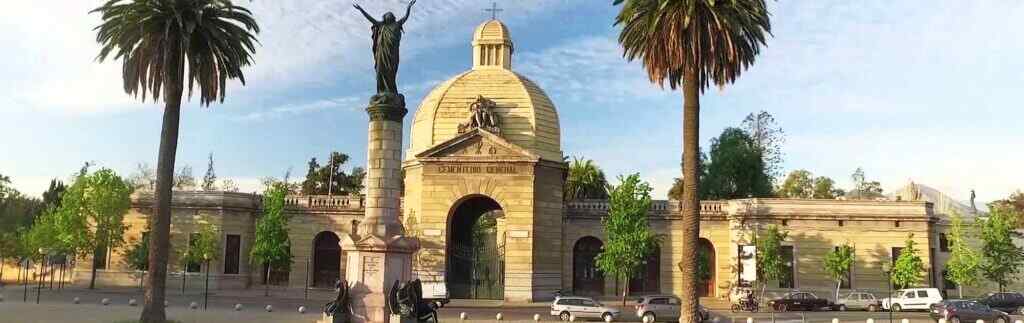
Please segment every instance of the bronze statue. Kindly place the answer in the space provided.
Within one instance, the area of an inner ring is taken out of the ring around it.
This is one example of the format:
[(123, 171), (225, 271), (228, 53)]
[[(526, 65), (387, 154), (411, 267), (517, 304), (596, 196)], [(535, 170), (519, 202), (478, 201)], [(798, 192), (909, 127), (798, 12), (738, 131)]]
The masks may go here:
[(470, 119), (467, 123), (460, 124), (458, 128), (459, 134), (476, 128), (480, 128), (496, 134), (500, 134), (500, 122), (494, 110), (496, 106), (495, 102), (479, 95), (475, 102), (470, 105), (471, 114)]
[(970, 192), (970, 205), (973, 213), (977, 213), (977, 209), (975, 204), (976, 194), (974, 189), (971, 189)]
[(417, 322), (431, 322), (438, 323), (437, 312), (437, 305), (431, 302), (424, 301), (422, 297), (422, 285), (421, 280), (417, 279), (406, 283), (400, 283), (397, 279), (387, 296), (387, 307), (391, 314), (413, 319)]
[(324, 307), (324, 313), (332, 317), (332, 323), (347, 323), (351, 322), (351, 317), (352, 311), (351, 311), (349, 290), (347, 282), (342, 280), (335, 284), (338, 291), (338, 296), (334, 301), (327, 303)]
[(372, 48), (376, 73), (378, 94), (389, 93), (398, 94), (396, 78), (399, 65), (399, 48), (403, 31), (403, 27), (416, 0), (412, 0), (408, 5), (404, 18), (396, 20), (392, 11), (384, 14), (381, 21), (376, 20), (357, 4), (353, 6), (361, 12), (366, 19), (372, 23), (371, 27), (373, 42)]

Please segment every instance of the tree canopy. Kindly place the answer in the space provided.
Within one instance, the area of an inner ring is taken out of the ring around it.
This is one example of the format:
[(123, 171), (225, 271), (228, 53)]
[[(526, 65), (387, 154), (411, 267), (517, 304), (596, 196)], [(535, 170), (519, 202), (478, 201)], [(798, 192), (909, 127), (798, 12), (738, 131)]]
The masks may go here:
[(783, 258), (782, 251), (782, 244), (788, 236), (788, 232), (780, 230), (778, 226), (771, 224), (768, 228), (759, 233), (755, 238), (757, 273), (762, 285), (762, 298), (767, 286), (767, 282), (773, 280), (779, 280), (787, 278), (790, 273), (788, 270), (788, 265)]
[(1016, 214), (1015, 223), (1016, 227), (1020, 229), (1024, 229), (1024, 192), (1018, 190), (1009, 195), (1007, 198), (994, 201), (988, 205), (991, 210), (998, 207), (1003, 207), (1011, 209)]
[(741, 124), (741, 128), (751, 136), (755, 146), (761, 151), (765, 166), (766, 172), (772, 180), (782, 176), (782, 167), (783, 159), (782, 146), (785, 142), (785, 133), (769, 112), (763, 110), (756, 113), (752, 113), (748, 114)]
[(292, 262), (288, 224), (289, 219), (284, 210), (284, 204), (288, 189), (283, 183), (275, 183), (264, 193), (263, 214), (257, 219), (253, 243), (250, 252), (250, 262), (255, 265), (261, 265), (266, 264), (275, 269), (289, 269)]
[(325, 195), (329, 193), (342, 195), (353, 194), (358, 194), (363, 188), (363, 180), (365, 176), (365, 170), (361, 167), (353, 167), (350, 171), (346, 171), (344, 166), (349, 160), (349, 156), (343, 153), (337, 152), (332, 152), (326, 165), (320, 165), (315, 156), (307, 163), (308, 169), (305, 180), (301, 184), (301, 193), (308, 195)]
[(835, 188), (835, 182), (830, 178), (823, 176), (816, 177), (809, 171), (802, 169), (798, 169), (789, 173), (781, 185), (776, 193), (779, 197), (811, 199), (833, 199), (844, 194), (843, 190)]
[(964, 285), (970, 286), (977, 283), (982, 273), (981, 260), (981, 256), (967, 244), (967, 238), (971, 236), (964, 225), (963, 220), (960, 214), (954, 213), (951, 219), (951, 225), (948, 238), (951, 251), (949, 259), (946, 263), (946, 277), (957, 285), (959, 297), (963, 298), (962, 291)]
[[(595, 259), (597, 267), (603, 272), (611, 276), (621, 279), (625, 282), (636, 275), (644, 259), (656, 250), (662, 239), (650, 229), (647, 220), (647, 212), (651, 206), (650, 185), (640, 180), (639, 174), (633, 174), (626, 177), (619, 176), (620, 185), (611, 187), (609, 197), (609, 215), (602, 220), (607, 240), (602, 250)], [(623, 290), (623, 303), (628, 292), (628, 287)]]
[(1011, 207), (994, 204), (995, 208), (991, 209), (988, 217), (980, 223), (981, 227), (982, 257), (982, 272), (985, 277), (999, 285), (999, 290), (1003, 291), (1004, 287), (1016, 280), (1016, 276), (1024, 265), (1024, 250), (1015, 244), (1014, 238), (1019, 235), (1015, 230), (1016, 219), (1020, 216)]
[(858, 167), (851, 176), (854, 186), (853, 188), (846, 193), (845, 197), (851, 199), (868, 200), (883, 197), (883, 190), (880, 183), (877, 181), (871, 181), (867, 180), (864, 170), (860, 167)]
[(726, 128), (719, 137), (712, 139), (706, 178), (700, 184), (706, 187), (706, 198), (713, 199), (728, 199), (754, 197), (768, 197), (773, 195), (772, 181), (766, 170), (761, 150), (756, 147), (752, 138), (744, 131), (738, 128)]
[(824, 268), (826, 272), (836, 283), (835, 299), (839, 300), (839, 291), (843, 281), (847, 279), (855, 260), (854, 248), (847, 243), (843, 244), (828, 252), (824, 259)]
[(925, 270), (924, 263), (915, 246), (916, 244), (913, 238), (913, 234), (909, 234), (902, 249), (891, 270), (891, 279), (893, 284), (898, 288), (904, 288), (916, 286), (922, 281)]
[(592, 160), (579, 158), (574, 158), (569, 164), (568, 174), (565, 182), (564, 191), (564, 200), (589, 199), (604, 199), (608, 197), (608, 185), (603, 172)]
[(208, 158), (208, 165), (207, 170), (203, 178), (202, 187), (203, 191), (212, 191), (217, 190), (216, 182), (217, 178), (216, 173), (214, 167), (213, 153), (211, 152)]

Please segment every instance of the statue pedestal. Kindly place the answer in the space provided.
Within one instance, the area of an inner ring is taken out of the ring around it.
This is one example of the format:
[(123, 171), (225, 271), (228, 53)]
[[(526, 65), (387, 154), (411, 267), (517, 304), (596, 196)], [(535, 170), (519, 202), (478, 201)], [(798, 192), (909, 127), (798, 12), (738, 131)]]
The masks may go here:
[(387, 294), (393, 286), (396, 281), (404, 282), (410, 280), (412, 275), (411, 264), (411, 255), (418, 247), (416, 240), (407, 238), (401, 235), (395, 235), (388, 239), (384, 239), (374, 235), (369, 235), (356, 241), (346, 235), (341, 243), (342, 249), (347, 252), (346, 267), (346, 280), (350, 286), (351, 304), (353, 314), (352, 323), (400, 323), (401, 321), (390, 320), (391, 316), (386, 303)]

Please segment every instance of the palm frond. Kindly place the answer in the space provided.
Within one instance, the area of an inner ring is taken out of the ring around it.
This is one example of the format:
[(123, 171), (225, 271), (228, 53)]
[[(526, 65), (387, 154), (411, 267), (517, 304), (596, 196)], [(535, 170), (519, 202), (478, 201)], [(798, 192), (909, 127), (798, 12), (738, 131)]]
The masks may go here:
[[(101, 62), (109, 58), (122, 61), (124, 92), (146, 100), (149, 95), (155, 100), (159, 99), (166, 85), (184, 86), (183, 82), (188, 82), (188, 96), (197, 86), (201, 104), (207, 106), (215, 100), (224, 101), (228, 79), (237, 79), (245, 85), (243, 68), (251, 65), (258, 42), (255, 35), (259, 33), (259, 27), (249, 10), (226, 0), (110, 0), (90, 13), (100, 13), (103, 22), (94, 29), (97, 33), (96, 41), (102, 45), (97, 58)], [(184, 72), (187, 68), (188, 74), (186, 79)]]
[(664, 86), (666, 82), (672, 90), (681, 85), (684, 72), (689, 71), (696, 73), (699, 87), (702, 91), (711, 83), (721, 86), (735, 81), (754, 61), (770, 32), (769, 14), (764, 0), (614, 0), (613, 4), (623, 6), (614, 23), (623, 27), (618, 40), (624, 48), (623, 56), (630, 60), (641, 60), (651, 82)]

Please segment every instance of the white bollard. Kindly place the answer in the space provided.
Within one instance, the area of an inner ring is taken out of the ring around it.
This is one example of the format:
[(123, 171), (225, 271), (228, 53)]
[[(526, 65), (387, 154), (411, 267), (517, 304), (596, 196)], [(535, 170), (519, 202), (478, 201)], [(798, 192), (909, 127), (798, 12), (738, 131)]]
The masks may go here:
[(238, 303), (234, 305), (234, 310), (237, 311), (241, 311), (243, 308), (242, 304)]
[(868, 318), (866, 321), (866, 323), (874, 323), (874, 319), (872, 318)]
[(273, 309), (272, 305), (266, 305), (265, 310), (268, 312), (272, 312), (273, 310)]
[(611, 323), (613, 320), (612, 316), (608, 315), (610, 316), (605, 316), (605, 320), (603, 320), (607, 323)]
[(198, 303), (196, 302), (192, 302), (189, 304), (189, 308), (194, 310), (198, 308)]
[(80, 298), (78, 297), (74, 297), (73, 302), (73, 304), (79, 304), (80, 302)]
[(904, 318), (904, 319), (901, 320), (901, 323), (910, 323), (909, 319)]
[(541, 318), (540, 314), (534, 314), (533, 319), (535, 322), (539, 322)]
[(938, 321), (938, 323), (946, 323), (946, 320), (944, 318), (940, 318)]
[(748, 317), (746, 320), (747, 323), (754, 323), (754, 321), (752, 317)]
[(1015, 323), (1024, 323), (1024, 321), (1020, 320), (1016, 320)]
[(129, 299), (128, 304), (130, 306), (136, 306), (137, 304), (136, 300), (133, 298), (131, 299)]
[(164, 306), (167, 307), (169, 307), (169, 302), (165, 300), (164, 302)]
[(975, 321), (977, 322), (975, 323), (985, 323), (983, 320), (979, 319)]
[(839, 319), (838, 318), (834, 318), (830, 321), (833, 323), (839, 323)]
[(101, 304), (105, 306), (110, 304), (110, 299), (106, 298), (104, 298), (101, 300)]
[(467, 313), (463, 312), (461, 312), (459, 317), (460, 319), (460, 320), (464, 321), (468, 319), (468, 317)]
[(304, 314), (306, 311), (306, 307), (304, 306), (300, 306), (298, 307), (298, 311), (300, 314)]
[(577, 320), (577, 318), (575, 314), (574, 313), (570, 313), (570, 317), (569, 321), (572, 322), (578, 321)]
[(499, 312), (500, 313), (497, 313), (495, 317), (497, 321), (501, 321), (503, 318), (503, 314)]

